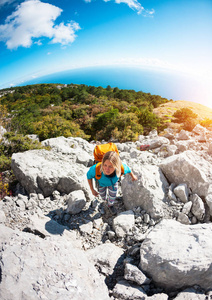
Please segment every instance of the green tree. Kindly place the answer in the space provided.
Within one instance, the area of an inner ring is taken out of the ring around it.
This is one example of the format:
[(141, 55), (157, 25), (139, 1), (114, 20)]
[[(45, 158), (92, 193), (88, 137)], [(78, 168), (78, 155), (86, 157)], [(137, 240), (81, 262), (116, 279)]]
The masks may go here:
[(82, 131), (77, 123), (63, 119), (62, 117), (57, 114), (57, 115), (50, 116), (48, 115), (44, 116), (42, 120), (34, 124), (35, 132), (39, 137), (41, 141), (49, 138), (61, 136), (67, 137), (71, 136), (76, 137), (78, 136), (87, 139), (90, 137), (87, 135)]
[(151, 112), (146, 108), (147, 109), (142, 110), (138, 115), (139, 123), (145, 128), (145, 132), (151, 131), (153, 129), (157, 129), (160, 125), (160, 120), (155, 114)]
[(95, 128), (95, 130), (101, 130), (105, 127), (110, 123), (112, 123), (115, 118), (117, 117), (119, 112), (118, 109), (113, 109), (112, 107), (112, 109), (104, 113), (97, 115), (97, 117), (95, 121), (94, 120), (93, 128)]
[(173, 114), (174, 115), (172, 116), (176, 118), (175, 122), (178, 123), (183, 123), (187, 121), (187, 122), (192, 119), (196, 119), (197, 118), (197, 114), (194, 113), (191, 109), (187, 108), (182, 108), (178, 110)]

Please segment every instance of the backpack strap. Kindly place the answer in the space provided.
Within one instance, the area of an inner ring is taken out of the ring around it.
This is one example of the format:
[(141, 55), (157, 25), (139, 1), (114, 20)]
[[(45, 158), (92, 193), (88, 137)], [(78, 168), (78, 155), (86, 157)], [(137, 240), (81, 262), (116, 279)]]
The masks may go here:
[[(95, 177), (98, 181), (101, 177), (101, 166), (102, 162), (98, 162), (100, 163), (97, 163), (95, 170), (96, 171), (95, 173)], [(124, 167), (122, 163), (121, 168), (121, 177), (124, 173)]]
[(95, 176), (95, 177), (98, 181), (101, 177), (101, 162), (100, 162), (98, 163), (97, 164), (95, 170), (96, 171)]
[(122, 163), (121, 168), (121, 177), (124, 173), (124, 167)]

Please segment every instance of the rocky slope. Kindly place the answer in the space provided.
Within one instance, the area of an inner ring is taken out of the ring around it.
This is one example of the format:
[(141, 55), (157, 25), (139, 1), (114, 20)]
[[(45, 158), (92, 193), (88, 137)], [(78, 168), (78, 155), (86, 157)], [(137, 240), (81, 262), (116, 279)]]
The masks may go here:
[[(1, 300), (32, 299), (80, 299), (123, 299), (168, 300), (210, 299), (212, 295), (212, 222), (212, 133), (197, 125), (191, 133), (182, 131), (177, 135), (168, 130), (162, 138), (154, 131), (147, 136), (140, 136), (136, 143), (117, 143), (121, 159), (133, 169), (138, 178), (136, 182), (131, 182), (131, 177), (127, 175), (121, 180), (115, 205), (118, 211), (116, 216), (111, 215), (100, 198), (95, 198), (91, 195), (86, 178), (86, 173), (93, 160), (94, 143), (89, 143), (82, 139), (61, 137), (43, 141), (43, 145), (49, 145), (51, 150), (35, 150), (13, 154), (12, 161), (12, 168), (18, 181), (16, 196), (6, 197), (0, 203), (0, 245), (0, 296)], [(149, 151), (140, 151), (140, 145), (149, 144)]]

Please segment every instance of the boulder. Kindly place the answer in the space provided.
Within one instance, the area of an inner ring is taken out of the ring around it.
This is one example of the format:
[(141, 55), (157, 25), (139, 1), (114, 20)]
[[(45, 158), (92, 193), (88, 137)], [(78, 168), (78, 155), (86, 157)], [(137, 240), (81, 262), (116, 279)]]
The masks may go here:
[(86, 204), (86, 200), (84, 192), (81, 190), (77, 190), (72, 192), (67, 195), (67, 199), (68, 206), (66, 210), (66, 212), (70, 213), (71, 214), (76, 214), (80, 212), (84, 207)]
[(169, 139), (166, 139), (168, 138), (158, 136), (157, 138), (152, 139), (147, 142), (149, 144), (149, 148), (152, 149), (158, 148), (162, 146), (163, 145), (169, 145), (170, 143)]
[(62, 152), (60, 153), (67, 154), (78, 153), (79, 149), (81, 152), (85, 152), (88, 153), (91, 157), (93, 154), (93, 152), (95, 145), (90, 143), (83, 139), (78, 137), (72, 138), (74, 137), (70, 137), (66, 138), (62, 136), (54, 138), (52, 138), (42, 141), (42, 145), (47, 146), (48, 146), (53, 150), (57, 152)]
[(55, 190), (60, 191), (58, 192), (68, 194), (71, 192), (77, 190), (83, 190), (86, 196), (91, 196), (90, 189), (88, 185), (86, 176), (87, 168), (82, 164), (76, 163), (75, 157), (70, 155), (62, 155), (61, 153), (57, 153), (53, 151), (48, 151), (43, 149), (41, 150), (33, 150), (27, 151), (23, 153), (13, 153), (12, 158), (11, 166), (16, 177), (16, 178), (26, 190), (29, 193), (42, 193), (46, 197), (50, 196)]
[(123, 196), (124, 204), (127, 210), (132, 209), (139, 206), (147, 212), (153, 219), (157, 219), (163, 216), (163, 209), (165, 194), (168, 187), (168, 183), (166, 179), (161, 171), (157, 166), (151, 165), (145, 165), (133, 164), (132, 167), (133, 172), (137, 175), (138, 179), (137, 181), (132, 182), (130, 175), (126, 175), (122, 181), (121, 185)]
[(198, 292), (193, 288), (190, 288), (186, 289), (181, 292), (177, 295), (178, 296), (173, 299), (176, 300), (192, 300), (190, 299), (195, 300), (207, 300), (207, 299), (209, 300), (210, 298), (207, 298), (202, 292)]
[(142, 271), (148, 274), (157, 285), (167, 290), (174, 290), (186, 287), (197, 285), (206, 290), (212, 289), (212, 284), (211, 280), (212, 276), (212, 254), (211, 250), (212, 244), (212, 224), (185, 225), (173, 220), (163, 220), (149, 233), (140, 248), (140, 265)]
[(86, 254), (89, 260), (90, 261), (95, 265), (100, 272), (106, 276), (108, 275), (112, 275), (116, 266), (119, 264), (123, 263), (123, 258), (124, 250), (115, 245), (111, 243), (106, 243), (108, 244), (103, 244), (98, 246), (93, 249), (87, 250)]
[(203, 158), (193, 151), (185, 151), (185, 152), (166, 158), (159, 164), (159, 166), (169, 182), (179, 184), (186, 183), (188, 187), (192, 190), (192, 192), (197, 194), (200, 196), (207, 196), (210, 183), (212, 176), (212, 165)]
[(73, 237), (72, 239), (53, 238), (43, 239), (34, 235), (16, 230), (15, 231), (0, 224), (0, 246), (2, 250), (0, 262), (1, 273), (0, 300), (6, 300), (10, 299), (17, 300), (21, 299), (25, 300), (48, 299), (54, 300), (71, 299), (81, 300), (82, 299), (99, 300), (99, 295), (101, 295), (101, 299), (109, 300), (108, 290), (103, 280), (95, 268), (88, 260), (84, 252), (79, 249), (75, 249)]
[(116, 217), (113, 220), (113, 228), (115, 232), (118, 237), (123, 237), (132, 233), (132, 229), (135, 223), (135, 219), (134, 214), (132, 210), (128, 210), (121, 213)]

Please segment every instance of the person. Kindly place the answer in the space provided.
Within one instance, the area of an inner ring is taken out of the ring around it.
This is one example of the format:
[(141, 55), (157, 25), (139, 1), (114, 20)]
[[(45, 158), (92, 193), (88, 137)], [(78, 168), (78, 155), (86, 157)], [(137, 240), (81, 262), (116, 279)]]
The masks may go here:
[[(129, 173), (133, 181), (137, 180), (137, 176), (133, 173), (129, 166), (121, 162), (119, 155), (114, 151), (109, 151), (104, 154), (101, 164), (100, 169), (101, 174), (99, 179), (96, 179), (96, 172), (97, 164), (90, 167), (87, 173), (87, 177), (90, 188), (93, 195), (96, 196), (101, 195), (102, 200), (106, 201), (107, 193), (108, 189), (108, 195), (107, 204), (108, 208), (112, 214), (116, 214), (116, 210), (114, 204), (116, 198), (118, 186), (118, 181), (121, 175), (121, 169), (123, 170), (123, 174)], [(93, 179), (98, 180), (98, 191), (94, 189), (93, 183)]]

